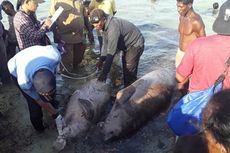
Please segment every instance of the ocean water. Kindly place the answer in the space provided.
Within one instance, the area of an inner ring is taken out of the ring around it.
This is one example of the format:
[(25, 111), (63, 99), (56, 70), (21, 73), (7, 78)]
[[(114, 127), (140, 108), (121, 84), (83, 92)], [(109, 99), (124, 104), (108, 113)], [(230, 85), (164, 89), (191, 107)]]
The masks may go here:
[[(176, 7), (176, 0), (132, 0), (128, 1), (122, 0), (116, 0), (117, 13), (116, 16), (126, 19), (132, 22), (139, 27), (143, 34), (145, 38), (145, 50), (141, 58), (139, 68), (138, 76), (141, 76), (150, 71), (156, 68), (174, 66), (174, 61), (175, 55), (178, 45), (178, 34), (177, 30), (178, 24), (178, 18), (179, 16)], [(193, 6), (195, 11), (199, 13), (203, 19), (206, 27), (206, 31), (207, 35), (213, 34), (212, 28), (212, 24), (215, 19), (217, 15), (213, 15), (212, 10), (212, 4), (217, 1), (220, 5), (226, 0), (194, 0)], [(45, 1), (41, 2), (37, 10), (37, 15), (39, 19), (43, 19), (48, 16), (48, 12), (50, 1), (46, 0)], [(3, 22), (6, 28), (8, 28), (7, 19), (6, 15), (2, 11), (3, 17)], [(16, 0), (10, 0), (15, 4), (16, 4)]]

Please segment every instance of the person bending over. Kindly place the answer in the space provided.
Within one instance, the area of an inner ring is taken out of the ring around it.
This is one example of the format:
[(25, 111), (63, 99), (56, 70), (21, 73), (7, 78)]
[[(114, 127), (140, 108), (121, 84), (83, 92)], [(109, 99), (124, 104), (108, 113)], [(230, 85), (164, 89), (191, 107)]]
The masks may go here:
[(99, 62), (98, 61), (97, 66), (100, 70), (104, 62), (103, 70), (101, 74), (98, 79), (100, 81), (106, 81), (107, 76), (110, 71), (114, 56), (119, 50), (123, 50), (122, 62), (123, 66), (124, 86), (127, 87), (137, 79), (137, 73), (139, 61), (142, 54), (144, 50), (144, 38), (142, 34), (138, 28), (132, 23), (126, 20), (114, 17), (115, 16), (108, 16), (104, 11), (99, 9), (94, 9), (90, 14), (90, 21), (97, 30), (103, 30), (103, 42), (102, 51)]
[(57, 66), (60, 62), (61, 58), (59, 51), (57, 48), (50, 45), (46, 46), (33, 46), (25, 49), (16, 54), (14, 57), (9, 60), (8, 64), (8, 68), (13, 80), (16, 84), (25, 98), (27, 102), (29, 110), (30, 118), (32, 124), (35, 129), (39, 132), (43, 132), (45, 129), (42, 118), (43, 117), (42, 108), (49, 112), (56, 123), (59, 134), (60, 135), (65, 124), (63, 117), (59, 114), (58, 109), (58, 102), (54, 99), (56, 88), (56, 83), (55, 74)]

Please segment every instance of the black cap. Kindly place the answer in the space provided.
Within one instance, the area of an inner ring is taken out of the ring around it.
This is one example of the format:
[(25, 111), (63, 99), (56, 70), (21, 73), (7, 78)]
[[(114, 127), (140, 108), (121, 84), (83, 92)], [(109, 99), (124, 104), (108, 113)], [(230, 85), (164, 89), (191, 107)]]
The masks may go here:
[(230, 35), (230, 0), (227, 0), (220, 8), (219, 13), (213, 25), (213, 31), (217, 33), (218, 34), (226, 35)]
[(97, 23), (102, 19), (106, 17), (106, 15), (104, 11), (100, 9), (95, 9), (90, 13), (89, 18), (91, 24)]

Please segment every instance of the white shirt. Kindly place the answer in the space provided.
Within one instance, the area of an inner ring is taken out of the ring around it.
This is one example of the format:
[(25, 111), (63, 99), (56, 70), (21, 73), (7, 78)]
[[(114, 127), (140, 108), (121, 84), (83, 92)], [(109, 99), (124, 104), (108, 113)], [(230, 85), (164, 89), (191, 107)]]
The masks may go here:
[(34, 73), (38, 70), (42, 68), (48, 69), (49, 70), (54, 73), (56, 73), (56, 69), (61, 59), (61, 56), (57, 48), (51, 45), (47, 45), (49, 46), (33, 46), (25, 49), (19, 52), (13, 57), (9, 60), (8, 65), (9, 72), (15, 77), (17, 78), (17, 81), (21, 89), (30, 96), (34, 99), (37, 100), (39, 97), (38, 93), (37, 93), (33, 87), (33, 83), (32, 82)]

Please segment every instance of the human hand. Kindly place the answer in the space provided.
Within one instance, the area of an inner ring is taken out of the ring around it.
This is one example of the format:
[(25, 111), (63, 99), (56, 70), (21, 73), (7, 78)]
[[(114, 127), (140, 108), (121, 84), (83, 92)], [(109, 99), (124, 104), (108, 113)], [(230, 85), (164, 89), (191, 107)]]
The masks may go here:
[(107, 77), (107, 75), (103, 73), (102, 72), (98, 78), (98, 81), (103, 82), (105, 82)]
[(100, 59), (96, 64), (97, 69), (100, 70), (101, 70), (103, 66), (103, 63)]
[(57, 47), (61, 54), (64, 54), (66, 51), (64, 47), (65, 43), (66, 42), (62, 40), (58, 40), (60, 41), (56, 44), (58, 44)]
[(49, 18), (45, 19), (45, 20), (42, 27), (44, 29), (49, 29), (51, 27), (52, 23), (51, 18)]

